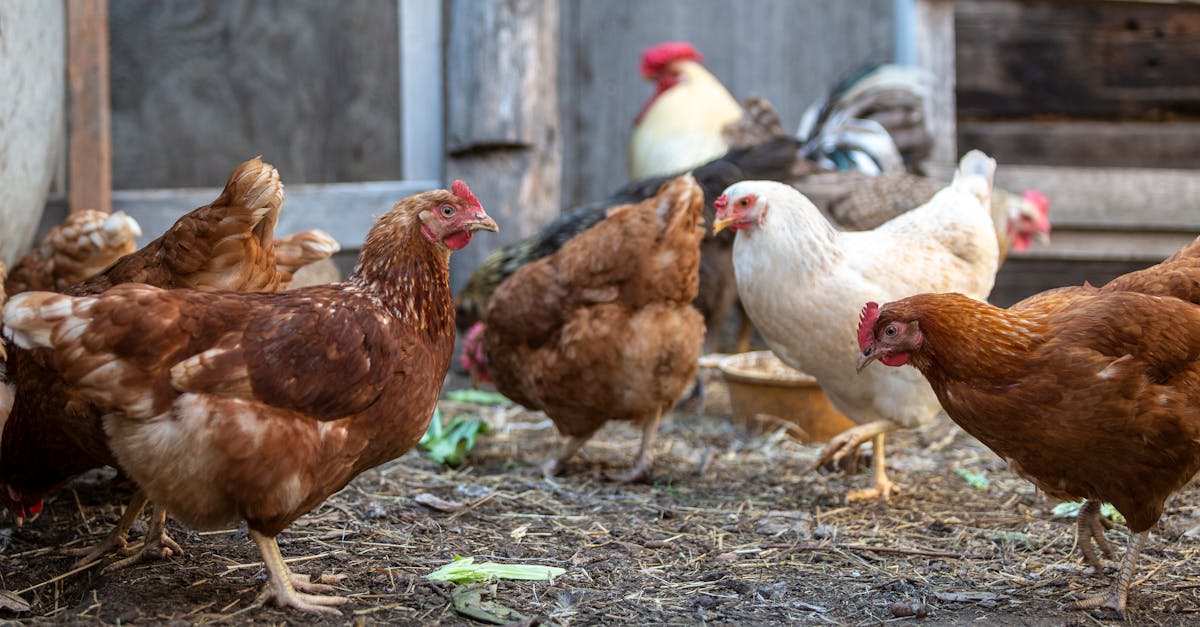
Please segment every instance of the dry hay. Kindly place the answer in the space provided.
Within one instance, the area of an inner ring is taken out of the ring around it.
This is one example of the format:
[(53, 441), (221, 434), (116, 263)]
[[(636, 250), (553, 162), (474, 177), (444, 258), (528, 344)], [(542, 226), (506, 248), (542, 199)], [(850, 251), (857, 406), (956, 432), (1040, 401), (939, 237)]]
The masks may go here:
[[(552, 583), (500, 581), (493, 600), (549, 624), (837, 623), (868, 624), (896, 620), (894, 611), (924, 603), (929, 622), (1085, 624), (1112, 621), (1112, 613), (1065, 611), (1061, 602), (1069, 594), (1098, 591), (1109, 581), (1088, 574), (1073, 551), (1073, 520), (1052, 517), (1052, 502), (1006, 470), (999, 460), (947, 421), (895, 436), (888, 454), (893, 477), (903, 488), (890, 507), (840, 502), (845, 492), (868, 484), (868, 472), (849, 477), (807, 471), (819, 451), (776, 432), (753, 436), (720, 416), (676, 413), (663, 423), (653, 484), (615, 485), (602, 477), (631, 463), (639, 432), (630, 425), (611, 424), (568, 466), (572, 474), (551, 482), (543, 480), (537, 465), (562, 443), (545, 416), (521, 410), (482, 408), (494, 430), (482, 438), (466, 468), (452, 472), (415, 453), (363, 475), (279, 536), (282, 551), (297, 571), (336, 585), (352, 600), (337, 622), (252, 605), (265, 574), (243, 527), (199, 534), (172, 522), (171, 530), (187, 555), (107, 574), (94, 567), (51, 581), (69, 570), (72, 559), (59, 551), (98, 540), (116, 520), (129, 486), (92, 477), (59, 494), (40, 517), (21, 530), (3, 529), (0, 568), (3, 588), (15, 591), (52, 581), (21, 595), (35, 605), (26, 622), (204, 622), (477, 624), (456, 614), (450, 602), (451, 584), (432, 584), (421, 577), (458, 554), (499, 561), (562, 566), (568, 572)], [(1150, 624), (1188, 624), (1200, 606), (1197, 549), (1199, 493), (1193, 486), (1174, 499), (1143, 554), (1130, 603), (1129, 620)], [(975, 490), (956, 473), (958, 469), (986, 473), (991, 485)], [(1123, 549), (1125, 532), (1109, 532)]]

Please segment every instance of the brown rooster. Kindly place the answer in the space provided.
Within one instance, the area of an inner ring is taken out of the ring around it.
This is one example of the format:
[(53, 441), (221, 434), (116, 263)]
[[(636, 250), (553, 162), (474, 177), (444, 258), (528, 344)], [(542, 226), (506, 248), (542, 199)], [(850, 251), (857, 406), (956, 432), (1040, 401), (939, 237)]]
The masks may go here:
[[(101, 274), (66, 289), (66, 293), (78, 296), (100, 293), (120, 283), (135, 282), (164, 287), (187, 287), (196, 289), (279, 290), (291, 277), (276, 265), (272, 239), (274, 227), (283, 198), (283, 188), (275, 168), (257, 158), (243, 163), (234, 171), (217, 201), (184, 215), (166, 233), (142, 249), (121, 259)], [(18, 522), (40, 510), (45, 496), (80, 472), (104, 465), (116, 465), (101, 425), (101, 409), (84, 399), (45, 362), (45, 356), (15, 347), (7, 366), (5, 390), (16, 396), (0, 437), (0, 503), (7, 504)], [(80, 563), (90, 562), (113, 549), (124, 549), (127, 532), (147, 502), (143, 494), (137, 494), (113, 532), (105, 540), (85, 553)], [(180, 549), (164, 532), (165, 510), (157, 510), (147, 540), (134, 556), (109, 567), (118, 568), (148, 557), (163, 557)]]
[(498, 230), (465, 184), (456, 180), (451, 191), (435, 190), (404, 199), (378, 220), (363, 245), (358, 265), (347, 282), (277, 293), (170, 291), (144, 285), (120, 285), (96, 296), (78, 297), (31, 291), (13, 298), (5, 308), (6, 332), (17, 346), (50, 349), (54, 365), (85, 400), (106, 409), (105, 428), (119, 463), (155, 501), (192, 526), (213, 529), (244, 518), (270, 574), (261, 599), (311, 612), (339, 614), (333, 607), (348, 599), (316, 594), (330, 589), (291, 572), (282, 559), (274, 536), (362, 472), (413, 448), (430, 421), (454, 345), (454, 319), (448, 279), (449, 252), (467, 246), (476, 230)]
[(6, 290), (13, 294), (31, 290), (48, 290), (61, 291), (102, 271), (118, 259), (136, 250), (135, 239), (143, 233), (135, 220), (120, 211), (110, 214), (92, 209), (69, 214), (63, 222), (50, 230), (36, 249), (28, 253), (15, 263), (5, 283)]
[(1123, 613), (1136, 562), (1149, 530), (1163, 514), (1165, 501), (1200, 469), (1200, 306), (1200, 239), (1160, 265), (1119, 277), (1103, 287), (1067, 287), (1038, 294), (1006, 310), (955, 294), (922, 294), (884, 305), (866, 304), (859, 330), (859, 370), (877, 359), (890, 366), (913, 365), (928, 379), (949, 417), (1011, 464), (1011, 468), (1053, 497), (1068, 500), (1088, 499), (1078, 519), (1078, 544), (1088, 562), (1101, 571), (1092, 543), (1110, 555), (1098, 514), (1101, 502), (1111, 502), (1124, 516), (1134, 536), (1110, 591), (1074, 602), (1076, 608), (1108, 607)]
[(644, 477), (650, 472), (657, 429), (662, 414), (673, 406), (696, 373), (705, 328), (700, 313), (690, 304), (697, 292), (704, 197), (700, 187), (690, 175), (667, 181), (655, 196), (639, 203), (610, 208), (607, 218), (569, 240), (557, 252), (520, 268), (497, 289), (488, 307), (482, 341), (497, 390), (528, 408), (544, 411), (570, 440), (559, 457), (544, 466), (547, 476), (562, 471), (570, 457), (610, 419), (632, 420), (642, 425), (642, 445), (633, 468), (616, 478), (624, 482)]

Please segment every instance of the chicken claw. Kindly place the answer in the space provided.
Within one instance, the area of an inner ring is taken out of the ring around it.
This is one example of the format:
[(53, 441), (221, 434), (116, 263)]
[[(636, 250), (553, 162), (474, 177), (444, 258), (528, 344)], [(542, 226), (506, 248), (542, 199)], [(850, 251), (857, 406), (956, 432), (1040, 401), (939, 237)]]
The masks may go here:
[(590, 434), (586, 436), (572, 436), (557, 457), (552, 458), (546, 461), (542, 466), (543, 477), (548, 481), (552, 480), (556, 476), (564, 473), (566, 469), (566, 464), (591, 437)]
[(270, 602), (280, 607), (291, 607), (302, 611), (333, 616), (342, 616), (341, 612), (333, 607), (350, 602), (347, 597), (327, 596), (315, 593), (331, 592), (333, 587), (323, 584), (312, 583), (308, 576), (294, 574), (285, 564), (275, 539), (251, 529), (249, 534), (259, 549), (264, 559), (264, 564), (268, 572), (268, 582), (256, 599), (256, 603), (263, 604)]
[(146, 494), (139, 489), (132, 497), (113, 530), (101, 541), (93, 546), (76, 549), (68, 549), (63, 552), (69, 555), (77, 555), (81, 556), (74, 564), (75, 569), (97, 561), (109, 553), (126, 553), (128, 533), (133, 524), (144, 509), (148, 501)]
[(608, 476), (610, 480), (621, 483), (628, 483), (650, 479), (654, 462), (654, 449), (658, 428), (662, 414), (661, 409), (642, 424), (642, 437), (638, 455), (634, 465), (628, 471)]
[(843, 458), (851, 454), (857, 455), (858, 448), (868, 440), (873, 440), (873, 457), (872, 461), (875, 485), (869, 489), (850, 492), (846, 497), (847, 502), (873, 498), (885, 503), (889, 502), (891, 494), (899, 489), (886, 475), (884, 444), (886, 433), (896, 427), (891, 421), (881, 420), (854, 427), (843, 432), (831, 440), (822, 451), (821, 455), (812, 468), (813, 471), (830, 462), (835, 465), (839, 464)]
[[(103, 569), (101, 573), (110, 573), (151, 559), (158, 560), (165, 559), (173, 555), (183, 555), (183, 549), (166, 533), (166, 525), (167, 511), (160, 507), (156, 507), (151, 523), (144, 540), (140, 547), (136, 548), (131, 556), (113, 563)], [(123, 548), (122, 552), (130, 552)]]
[(1124, 620), (1127, 601), (1128, 589), (1131, 582), (1136, 563), (1147, 537), (1148, 533), (1144, 531), (1135, 535), (1131, 540), (1120, 569), (1115, 580), (1108, 591), (1073, 601), (1067, 605), (1068, 609), (1093, 609), (1103, 607), (1114, 610)]
[(1108, 559), (1115, 559), (1115, 555), (1104, 534), (1105, 530), (1112, 528), (1112, 523), (1106, 518), (1101, 515), (1101, 502), (1093, 500), (1086, 500), (1078, 513), (1077, 524), (1076, 542), (1086, 561), (1093, 569), (1096, 575), (1102, 574), (1104, 569), (1103, 563), (1096, 554), (1093, 541)]

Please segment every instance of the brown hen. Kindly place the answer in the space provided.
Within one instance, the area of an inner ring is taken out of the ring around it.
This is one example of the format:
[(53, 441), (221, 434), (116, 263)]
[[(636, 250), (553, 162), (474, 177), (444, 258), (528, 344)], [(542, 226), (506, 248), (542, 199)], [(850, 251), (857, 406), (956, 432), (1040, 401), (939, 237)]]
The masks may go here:
[(1103, 287), (1069, 287), (1038, 294), (1006, 310), (954, 294), (921, 294), (882, 306), (868, 303), (860, 330), (860, 368), (877, 359), (892, 367), (910, 363), (925, 375), (950, 418), (1011, 464), (1014, 470), (1053, 497), (1066, 500), (1087, 499), (1078, 523), (1078, 546), (1098, 573), (1102, 566), (1091, 544), (1110, 554), (1098, 514), (1100, 503), (1110, 502), (1123, 514), (1134, 535), (1111, 590), (1073, 603), (1074, 608), (1109, 607), (1123, 613), (1138, 555), (1150, 530), (1162, 514), (1166, 500), (1200, 470), (1200, 272), (1200, 238), (1174, 256), (1155, 267), (1119, 277)]
[[(188, 287), (198, 289), (279, 290), (292, 276), (276, 266), (272, 236), (284, 195), (276, 168), (256, 158), (241, 164), (231, 176), (218, 199), (181, 217), (165, 234), (138, 251), (121, 259), (101, 274), (68, 288), (65, 292), (77, 296), (101, 293), (117, 284), (135, 282), (164, 287)], [(49, 366), (41, 354), (14, 347), (5, 377), (5, 388), (16, 395), (0, 438), (0, 502), (7, 504), (18, 522), (40, 510), (45, 496), (80, 472), (115, 463), (100, 422), (101, 409), (84, 399)], [(83, 553), (80, 563), (91, 562), (111, 550), (124, 550), (128, 530), (146, 503), (144, 495), (137, 494), (113, 532), (101, 543)], [(118, 568), (148, 557), (164, 557), (180, 549), (164, 532), (165, 510), (158, 510), (147, 541), (133, 557), (110, 566)], [(27, 277), (49, 276), (30, 272)]]
[(143, 233), (134, 219), (119, 211), (111, 214), (92, 209), (69, 214), (63, 222), (51, 229), (36, 248), (17, 261), (5, 282), (7, 292), (14, 294), (30, 290), (46, 290), (61, 291), (104, 270), (120, 258), (136, 250), (135, 239)]
[(274, 538), (283, 529), (363, 471), (396, 457), (413, 447), (428, 425), (450, 360), (454, 339), (454, 318), (448, 280), (449, 254), (469, 243), (475, 229), (498, 230), (464, 183), (455, 181), (453, 192), (434, 190), (401, 201), (371, 229), (349, 282), (276, 293), (206, 292), (126, 284), (87, 298), (32, 291), (13, 298), (5, 309), (6, 332), (18, 346), (50, 348), (54, 365), (85, 400), (105, 409), (104, 425), (117, 460), (150, 497), (187, 523), (207, 530), (245, 519), (270, 575), (261, 599), (311, 612), (339, 614), (333, 607), (348, 599), (303, 593), (329, 590), (293, 573), (285, 566)]
[(545, 466), (548, 475), (562, 471), (568, 459), (609, 420), (632, 420), (642, 425), (642, 444), (633, 469), (617, 478), (626, 482), (648, 475), (653, 462), (653, 447), (660, 418), (678, 399), (695, 374), (705, 329), (701, 315), (691, 304), (697, 293), (704, 196), (700, 187), (689, 174), (663, 184), (657, 195), (639, 203), (609, 208), (607, 217), (563, 244), (555, 253), (519, 268), (495, 291), (487, 308), (483, 340), (490, 372), (499, 391), (528, 408), (546, 412), (561, 433), (571, 438), (560, 456)]

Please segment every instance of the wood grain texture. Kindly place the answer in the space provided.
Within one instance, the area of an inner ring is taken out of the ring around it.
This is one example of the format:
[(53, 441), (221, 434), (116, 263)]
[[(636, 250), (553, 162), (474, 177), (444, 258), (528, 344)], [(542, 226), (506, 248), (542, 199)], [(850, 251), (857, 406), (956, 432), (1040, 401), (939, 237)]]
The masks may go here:
[(69, 153), (69, 173), (68, 186), (71, 211), (95, 210), (107, 213), (111, 211), (112, 165), (110, 121), (108, 0), (66, 0), (68, 60), (67, 64), (70, 110)]
[(396, 179), (401, 173), (397, 9), (396, 0), (357, 0), (353, 2), (327, 2), (320, 0), (114, 0), (111, 7), (114, 184), (119, 189), (201, 186), (226, 177), (230, 166), (258, 153), (277, 166), (287, 184)]
[(562, 167), (558, 124), (558, 47), (559, 3), (555, 0), (449, 0), (446, 75), (446, 179), (464, 179), (500, 227), (500, 234), (481, 236), (475, 244), (451, 256), (451, 283), (456, 291), (490, 250), (530, 235), (560, 212), (559, 184)]
[(956, 140), (956, 114), (955, 90), (956, 78), (955, 61), (954, 3), (950, 0), (918, 0), (915, 7), (916, 47), (917, 65), (930, 71), (935, 80), (930, 101), (929, 124), (934, 141), (929, 159), (934, 162), (956, 163), (959, 157)]
[(988, 120), (984, 121), (958, 121), (958, 136), (960, 145), (982, 149), (1001, 163), (1017, 163), (1025, 165), (1069, 165), (1081, 167), (1200, 168), (1200, 123), (1183, 121), (1175, 122), (1110, 122), (1083, 120), (1057, 121), (1016, 121)]
[(563, 159), (568, 165), (563, 184), (563, 200), (568, 205), (599, 199), (626, 182), (626, 153), (634, 116), (654, 90), (637, 71), (642, 49), (669, 39), (691, 41), (705, 57), (705, 65), (740, 101), (755, 93), (767, 97), (778, 109), (786, 129), (795, 130), (803, 110), (837, 80), (867, 62), (891, 60), (894, 52), (893, 0), (857, 0), (853, 2), (829, 2), (818, 0), (757, 0), (750, 2), (729, 2), (725, 0), (692, 0), (681, 2), (628, 0), (563, 1), (562, 70)]
[(1200, 6), (1187, 3), (1058, 2), (1047, 0), (973, 0), (956, 2), (959, 115), (964, 116), (1099, 116), (1116, 119), (1170, 119), (1180, 115), (1200, 115)]

